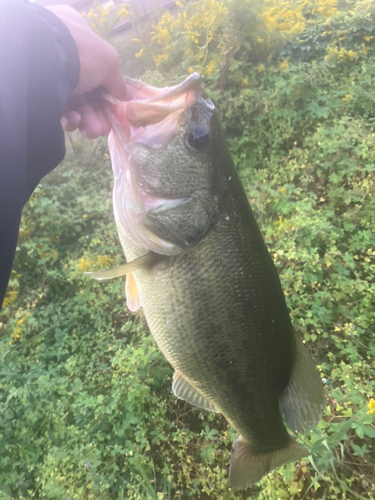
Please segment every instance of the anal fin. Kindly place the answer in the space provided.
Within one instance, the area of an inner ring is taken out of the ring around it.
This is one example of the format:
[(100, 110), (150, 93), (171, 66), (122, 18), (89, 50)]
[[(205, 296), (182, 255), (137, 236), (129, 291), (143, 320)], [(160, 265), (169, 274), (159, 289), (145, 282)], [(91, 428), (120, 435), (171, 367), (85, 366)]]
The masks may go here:
[(126, 277), (125, 292), (126, 293), (127, 307), (131, 312), (135, 312), (141, 307), (141, 303), (136, 284), (134, 277), (132, 273), (128, 273)]
[(195, 406), (199, 408), (218, 413), (218, 411), (213, 403), (210, 401), (188, 382), (179, 371), (175, 371), (173, 378), (172, 389), (174, 394), (177, 398), (182, 399)]
[(295, 331), (295, 364), (288, 384), (281, 395), (279, 404), (280, 410), (287, 425), (293, 431), (307, 430), (315, 426), (321, 418), (323, 410), (325, 406), (325, 397), (324, 390), (319, 373), (309, 352)]

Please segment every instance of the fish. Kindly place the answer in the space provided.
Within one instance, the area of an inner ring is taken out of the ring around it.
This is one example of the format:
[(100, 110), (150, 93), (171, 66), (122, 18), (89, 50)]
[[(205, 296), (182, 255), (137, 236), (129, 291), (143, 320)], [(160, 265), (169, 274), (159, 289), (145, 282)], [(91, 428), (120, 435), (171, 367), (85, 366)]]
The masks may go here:
[(86, 273), (99, 281), (125, 275), (128, 310), (135, 311), (142, 307), (149, 329), (161, 351), (174, 369), (172, 389), (175, 396), (201, 409), (222, 414), (239, 435), (234, 445), (229, 468), (229, 484), (236, 489), (247, 489), (267, 474), (287, 462), (299, 460), (309, 454), (308, 448), (298, 443), (292, 433), (314, 427), (321, 418), (325, 402), (324, 389), (313, 359), (292, 325), (279, 278), (228, 150), (214, 105), (203, 93), (199, 74), (193, 72), (181, 84), (158, 89), (140, 81), (126, 78), (129, 100), (120, 102), (109, 97), (107, 113), (112, 129), (109, 138), (109, 147), (114, 175), (113, 204), (116, 225), (127, 263), (116, 269)]

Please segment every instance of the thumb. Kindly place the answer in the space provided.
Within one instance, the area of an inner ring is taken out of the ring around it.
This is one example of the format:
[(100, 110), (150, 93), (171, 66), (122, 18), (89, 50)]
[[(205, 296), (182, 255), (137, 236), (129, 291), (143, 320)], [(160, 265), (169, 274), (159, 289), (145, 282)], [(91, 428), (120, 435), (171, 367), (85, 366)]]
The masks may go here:
[(127, 100), (127, 86), (121, 74), (117, 71), (110, 80), (107, 80), (105, 86), (108, 92), (115, 98), (121, 100)]

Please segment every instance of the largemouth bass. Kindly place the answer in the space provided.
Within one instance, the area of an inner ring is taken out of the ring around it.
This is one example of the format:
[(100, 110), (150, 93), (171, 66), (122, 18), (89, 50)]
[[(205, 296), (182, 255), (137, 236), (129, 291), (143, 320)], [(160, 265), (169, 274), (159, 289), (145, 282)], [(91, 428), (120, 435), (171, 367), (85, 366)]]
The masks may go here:
[(109, 143), (114, 175), (113, 206), (119, 236), (128, 263), (118, 269), (89, 274), (99, 280), (126, 274), (127, 307), (133, 312), (142, 306), (149, 328), (159, 347), (175, 370), (172, 389), (176, 396), (200, 408), (221, 413), (239, 433), (231, 459), (229, 481), (234, 488), (245, 489), (282, 464), (308, 455), (309, 451), (291, 437), (284, 423), (293, 431), (310, 428), (319, 421), (324, 403), (324, 393), (318, 372), (307, 350), (293, 330), (280, 282), (227, 149), (213, 103), (203, 97), (198, 74), (194, 73), (178, 86), (161, 89), (155, 88), (138, 81), (127, 79), (131, 101), (109, 103), (109, 115), (112, 127)]

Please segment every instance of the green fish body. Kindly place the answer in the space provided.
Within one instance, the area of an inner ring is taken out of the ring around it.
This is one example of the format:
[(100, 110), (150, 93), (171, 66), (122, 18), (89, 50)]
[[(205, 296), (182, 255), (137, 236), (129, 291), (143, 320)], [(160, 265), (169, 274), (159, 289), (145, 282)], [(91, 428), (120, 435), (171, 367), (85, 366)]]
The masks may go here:
[[(293, 330), (278, 275), (266, 247), (226, 146), (212, 103), (202, 98), (197, 77), (193, 75), (182, 84), (164, 91), (129, 81), (133, 93), (131, 106), (121, 113), (112, 111), (113, 134), (110, 145), (115, 174), (114, 207), (119, 236), (128, 262), (119, 274), (127, 274), (128, 305), (134, 310), (141, 305), (151, 332), (161, 350), (174, 369), (173, 390), (176, 396), (200, 408), (222, 413), (240, 435), (233, 452), (229, 474), (230, 484), (244, 490), (280, 464), (308, 455), (307, 449), (296, 443), (285, 427), (284, 419), (292, 431), (311, 427), (319, 421), (324, 403), (324, 394), (319, 375), (309, 354)], [(119, 126), (127, 118), (130, 134), (122, 141), (124, 129)], [(120, 160), (117, 152), (125, 143), (128, 153)], [(126, 170), (132, 173), (127, 185), (120, 179), (126, 177)], [(133, 201), (136, 208), (131, 213), (127, 204)]]

